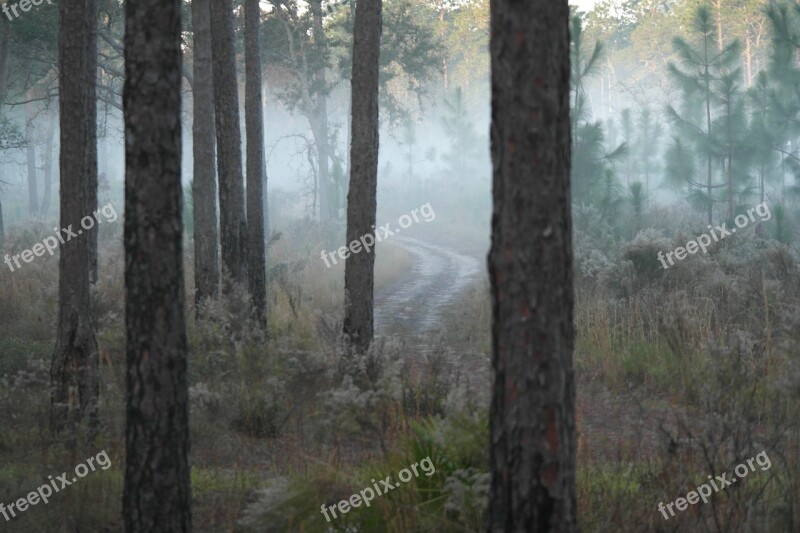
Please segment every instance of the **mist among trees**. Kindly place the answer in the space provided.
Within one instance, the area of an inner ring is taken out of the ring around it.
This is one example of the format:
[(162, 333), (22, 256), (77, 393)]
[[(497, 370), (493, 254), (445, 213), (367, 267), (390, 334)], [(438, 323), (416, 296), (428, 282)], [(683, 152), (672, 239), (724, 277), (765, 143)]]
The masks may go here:
[[(602, 0), (570, 6), (567, 1), (455, 0), (63, 0), (15, 5), (19, 15), (0, 19), (0, 531), (399, 531), (794, 531), (800, 521), (800, 425), (800, 2), (756, 0)], [(67, 482), (45, 502), (30, 497), (60, 471)], [(738, 482), (703, 499), (702, 484), (725, 473)]]

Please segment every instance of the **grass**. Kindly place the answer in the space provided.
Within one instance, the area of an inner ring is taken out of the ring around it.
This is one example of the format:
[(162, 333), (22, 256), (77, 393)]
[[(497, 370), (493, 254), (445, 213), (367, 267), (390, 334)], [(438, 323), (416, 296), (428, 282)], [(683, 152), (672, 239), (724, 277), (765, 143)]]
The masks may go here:
[[(462, 294), (445, 318), (442, 338), (430, 339), (431, 353), (421, 354), (393, 342), (361, 360), (343, 352), (336, 342), (343, 296), (342, 265), (327, 269), (319, 257), (321, 239), (311, 229), (276, 220), (286, 234), (270, 248), (269, 343), (235, 312), (246, 303), (235, 298), (218, 300), (196, 320), (192, 298), (187, 305), (190, 358), (193, 511), (196, 531), (346, 531), (483, 531), (488, 475), (488, 402), (491, 310), (487, 280), (480, 280)], [(762, 250), (744, 260), (747, 250), (735, 250), (696, 271), (689, 261), (660, 278), (631, 280), (623, 295), (612, 276), (587, 284), (579, 280), (576, 301), (575, 371), (579, 398), (577, 484), (580, 527), (583, 531), (756, 530), (761, 523), (778, 532), (800, 522), (800, 441), (798, 403), (797, 315), (796, 268), (782, 250)], [(37, 487), (46, 474), (64, 472), (83, 460), (50, 443), (47, 429), (49, 362), (54, 341), (57, 297), (56, 259), (44, 257), (16, 272), (0, 271), (0, 501), (8, 503)], [(102, 235), (101, 277), (92, 299), (101, 350), (101, 437), (81, 450), (81, 454), (106, 449), (113, 460), (110, 470), (89, 475), (46, 505), (32, 508), (2, 531), (118, 531), (124, 448), (124, 346), (122, 256), (118, 233)], [(709, 475), (764, 449), (776, 458), (768, 475), (752, 476), (742, 488), (715, 496), (714, 505), (698, 505), (666, 524), (655, 506), (683, 495)], [(332, 504), (426, 457), (431, 457), (437, 474), (420, 477), (328, 524), (320, 512), (320, 504)], [(383, 287), (407, 272), (409, 257), (389, 240), (376, 250), (376, 286)], [(45, 230), (33, 228), (11, 235), (12, 247), (27, 247)], [(186, 264), (191, 266), (192, 250), (186, 249)], [(188, 289), (194, 276), (186, 271)]]

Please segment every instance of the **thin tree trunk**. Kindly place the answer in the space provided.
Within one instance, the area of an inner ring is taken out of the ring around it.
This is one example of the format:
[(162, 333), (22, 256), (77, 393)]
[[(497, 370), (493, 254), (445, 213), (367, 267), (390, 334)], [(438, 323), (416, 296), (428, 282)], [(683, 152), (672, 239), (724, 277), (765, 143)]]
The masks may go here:
[[(314, 84), (317, 88), (316, 101), (312, 122), (312, 132), (314, 136), (317, 149), (319, 180), (320, 210), (320, 220), (324, 223), (329, 223), (338, 217), (338, 194), (334, 197), (335, 192), (330, 178), (329, 163), (329, 154), (327, 96), (325, 92), (327, 88), (326, 76), (324, 63), (320, 62), (320, 66), (314, 73)], [(310, 0), (309, 4), (313, 19), (313, 35), (318, 54), (327, 55), (327, 43), (324, 32), (321, 0)]]
[(745, 84), (747, 88), (750, 88), (752, 84), (752, 62), (751, 39), (749, 28), (745, 30), (745, 51), (744, 55), (745, 65)]
[(97, 404), (99, 392), (98, 371), (98, 351), (90, 305), (90, 241), (88, 233), (81, 229), (80, 220), (85, 216), (90, 194), (90, 145), (96, 123), (91, 118), (89, 96), (94, 93), (87, 86), (93, 84), (95, 78), (90, 70), (90, 28), (94, 28), (95, 0), (83, 2), (63, 2), (59, 4), (60, 24), (59, 51), (59, 101), (62, 124), (60, 131), (60, 227), (74, 231), (78, 235), (62, 245), (59, 260), (59, 313), (55, 347), (50, 374), (51, 381), (52, 425), (55, 432), (71, 427), (81, 419), (89, 422), (90, 437), (97, 425)]
[[(38, 191), (37, 180), (36, 157), (36, 151), (34, 141), (34, 130), (33, 121), (35, 116), (32, 105), (29, 101), (25, 106), (27, 122), (26, 123), (26, 160), (29, 202), (29, 215), (32, 219), (38, 215)], [(28, 91), (28, 99), (33, 98), (32, 91)]]
[(245, 44), (246, 92), (245, 97), (247, 176), (247, 211), (250, 293), (258, 320), (266, 326), (266, 270), (264, 224), (264, 214), (263, 209), (266, 177), (264, 173), (265, 159), (263, 139), (262, 79), (260, 46), (260, 13), (259, 0), (245, 0)]
[(44, 159), (44, 189), (40, 212), (42, 219), (48, 216), (51, 200), (52, 192), (52, 167), (54, 141), (54, 137), (57, 119), (57, 114), (55, 110), (51, 110), (48, 119), (48, 127), (46, 135), (46, 141)]
[(126, 353), (127, 357), (126, 391), (126, 463), (123, 496), (123, 516), (124, 532), (187, 532), (192, 531), (188, 413), (187, 346), (184, 311), (185, 298), (182, 259), (181, 110), (181, 2), (177, 0), (139, 0), (125, 3), (125, 82), (123, 92), (126, 137), (125, 216)]
[[(444, 43), (447, 29), (445, 23), (445, 13), (447, 4), (444, 0), (440, 2), (439, 9), (440, 38)], [(443, 87), (445, 94), (449, 94), (449, 79), (448, 58), (447, 54), (442, 54)]]
[[(704, 66), (706, 99), (705, 97), (707, 125), (707, 133), (709, 144), (711, 139), (711, 100), (710, 83), (709, 60), (708, 39), (704, 37)], [(713, 212), (712, 187), (712, 157), (709, 149), (707, 156), (707, 213), (708, 225), (712, 224)]]
[(194, 49), (193, 64), (194, 87), (193, 92), (193, 212), (196, 307), (198, 311), (203, 301), (218, 294), (219, 282), (219, 243), (215, 143), (214, 104), (209, 0), (193, 0), (192, 5)]
[(382, 0), (373, 0), (369, 2), (357, 2), (355, 15), (351, 89), (351, 102), (352, 116), (351, 171), (348, 196), (346, 241), (350, 244), (351, 254), (345, 263), (345, 309), (343, 333), (359, 351), (365, 352), (373, 340), (374, 268), (375, 250), (362, 250), (356, 253), (352, 252), (361, 238), (372, 233), (376, 222), (376, 199), (379, 143), (379, 111), (378, 104), (380, 43), (382, 27)]
[(247, 230), (242, 163), (238, 89), (237, 85), (234, 24), (231, 0), (211, 0), (211, 22), (213, 77), (215, 107), (220, 207), (220, 226), (222, 261), (224, 268), (236, 283), (247, 286)]
[(734, 191), (732, 167), (732, 152), (733, 148), (732, 143), (732, 134), (731, 97), (731, 93), (728, 93), (726, 100), (727, 130), (727, 170), (728, 200), (728, 218), (733, 218), (735, 213), (734, 204)]
[(492, 324), (494, 384), (491, 411), (489, 532), (569, 532), (576, 531), (574, 383), (572, 358), (574, 342), (570, 197), (569, 8), (566, 0), (547, 2), (520, 2), (513, 0), (491, 0), (492, 115), (491, 142), (494, 170), (492, 240), (489, 263), (493, 308)]

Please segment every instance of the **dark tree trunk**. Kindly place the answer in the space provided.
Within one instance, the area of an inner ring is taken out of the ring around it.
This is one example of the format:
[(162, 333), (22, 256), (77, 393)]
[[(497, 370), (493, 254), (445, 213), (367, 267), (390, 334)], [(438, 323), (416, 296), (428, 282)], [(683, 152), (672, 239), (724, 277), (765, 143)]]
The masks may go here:
[(245, 99), (247, 170), (247, 213), (250, 292), (258, 320), (266, 325), (266, 269), (263, 207), (265, 188), (263, 134), (263, 119), (261, 83), (262, 79), (260, 45), (260, 15), (259, 0), (245, 0), (245, 37), (246, 89)]
[[(36, 151), (34, 141), (34, 125), (33, 127), (34, 115), (32, 103), (25, 104), (27, 118), (26, 129), (26, 162), (28, 183), (29, 203), (29, 216), (33, 218), (37, 216), (38, 212), (38, 191), (36, 161)], [(34, 97), (29, 90), (28, 97), (30, 99)]]
[(48, 119), (48, 125), (44, 159), (44, 189), (40, 212), (41, 217), (45, 219), (48, 215), (51, 201), (52, 191), (52, 167), (54, 141), (54, 137), (57, 120), (57, 114), (55, 110), (51, 110)]
[(194, 34), (193, 89), (193, 159), (194, 163), (193, 198), (194, 242), (196, 304), (197, 310), (205, 299), (217, 295), (219, 286), (219, 243), (216, 171), (213, 81), (212, 72), (210, 20), (210, 11), (209, 0), (193, 0), (192, 9)]
[[(0, 101), (2, 101), (4, 96), (5, 91), (7, 64), (9, 55), (9, 51), (11, 28), (7, 20), (0, 18)], [(0, 250), (4, 250), (5, 242), (4, 226), (2, 212), (2, 202), (0, 202)]]
[(7, 68), (10, 51), (10, 38), (12, 30), (8, 20), (5, 18), (0, 17), (0, 102), (4, 96), (7, 79)]
[[(338, 217), (338, 195), (334, 198), (334, 188), (330, 178), (329, 161), (330, 152), (328, 135), (327, 84), (324, 60), (319, 60), (318, 68), (314, 71), (313, 84), (316, 88), (315, 107), (310, 121), (317, 150), (319, 179), (320, 219), (323, 223), (329, 223)], [(321, 0), (310, 0), (309, 5), (313, 19), (313, 35), (316, 48), (316, 53), (323, 57), (327, 55), (327, 43), (323, 25), (323, 18)]]
[(492, 237), (489, 265), (493, 307), (492, 327), (494, 382), (490, 423), (491, 430), (490, 453), (491, 483), (488, 531), (567, 532), (576, 531), (574, 384), (572, 357), (574, 341), (570, 198), (569, 9), (567, 1), (530, 2), (491, 0), (492, 127), (491, 144), (494, 171)]
[[(59, 262), (59, 314), (55, 348), (51, 369), (52, 426), (56, 432), (71, 426), (80, 419), (88, 421), (91, 435), (97, 423), (98, 377), (98, 351), (90, 305), (90, 232), (84, 231), (61, 246)], [(90, 70), (90, 28), (94, 28), (95, 0), (66, 1), (59, 4), (60, 24), (59, 51), (59, 103), (63, 126), (60, 130), (60, 227), (78, 232), (82, 231), (80, 221), (85, 216), (91, 193), (89, 177), (91, 173), (90, 143), (95, 137), (92, 131), (96, 126), (89, 109), (94, 104), (89, 100), (93, 92), (87, 87), (95, 82), (94, 72)]]
[(247, 287), (247, 255), (246, 250), (247, 232), (242, 165), (238, 91), (237, 87), (234, 24), (231, 0), (212, 0), (210, 9), (211, 21), (212, 50), (219, 186), (222, 264), (235, 282)]
[[(92, 215), (98, 208), (98, 172), (96, 87), (97, 83), (97, 17), (96, 0), (91, 0), (91, 7), (88, 11), (87, 25), (89, 29), (87, 37), (87, 62), (86, 69), (88, 78), (87, 82), (86, 105), (86, 119), (90, 125), (87, 138), (86, 154), (88, 167), (87, 171), (88, 193), (84, 210), (84, 215)], [(89, 232), (89, 272), (91, 284), (96, 284), (98, 277), (98, 242), (99, 230), (95, 228)]]
[[(372, 233), (376, 220), (376, 197), (379, 141), (379, 110), (378, 106), (380, 41), (382, 28), (382, 0), (356, 3), (354, 31), (351, 107), (352, 111), (351, 174), (349, 184), (347, 215), (347, 243), (357, 243), (362, 236)], [(366, 352), (373, 338), (373, 317), (374, 251), (362, 250), (347, 257), (345, 265), (345, 311), (343, 332), (358, 350)]]
[(182, 261), (181, 108), (181, 0), (139, 0), (125, 3), (125, 82), (123, 91), (126, 157), (125, 197), (125, 252), (127, 389), (126, 458), (123, 498), (123, 525), (126, 532), (188, 532), (192, 530), (189, 452), (187, 350), (184, 310), (185, 299)]

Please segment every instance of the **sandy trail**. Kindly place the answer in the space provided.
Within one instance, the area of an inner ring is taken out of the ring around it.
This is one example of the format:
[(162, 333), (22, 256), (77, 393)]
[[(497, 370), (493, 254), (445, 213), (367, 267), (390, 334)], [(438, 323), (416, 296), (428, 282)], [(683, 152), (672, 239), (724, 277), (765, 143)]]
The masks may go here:
[(376, 294), (375, 319), (375, 333), (380, 336), (398, 336), (409, 337), (434, 333), (441, 329), (442, 313), (481, 271), (481, 264), (477, 258), (462, 254), (444, 246), (434, 245), (415, 238), (407, 237), (399, 237), (394, 240), (407, 251), (411, 259), (411, 268), (401, 279)]

